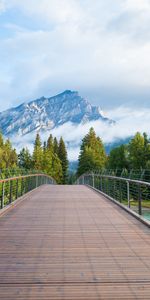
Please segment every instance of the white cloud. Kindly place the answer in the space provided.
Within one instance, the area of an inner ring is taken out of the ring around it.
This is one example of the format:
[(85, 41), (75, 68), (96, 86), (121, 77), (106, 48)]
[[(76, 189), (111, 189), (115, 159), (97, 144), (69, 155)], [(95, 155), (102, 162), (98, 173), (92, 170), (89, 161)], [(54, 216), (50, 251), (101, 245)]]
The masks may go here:
[(7, 6), (7, 7), (11, 8), (12, 7), (16, 7), (22, 11), (24, 15), (28, 15), (28, 16), (40, 18), (42, 20), (49, 23), (53, 23), (57, 25), (60, 24), (64, 23), (70, 20), (71, 21), (77, 21), (80, 16), (80, 7), (78, 4), (79, 1), (71, 0), (42, 0), (28, 0), (24, 1), (16, 0), (6, 0)]
[(137, 11), (150, 10), (150, 4), (149, 0), (126, 0), (124, 6), (127, 9), (133, 11)]
[(4, 12), (5, 10), (6, 9), (4, 0), (0, 0), (0, 13)]
[[(80, 144), (82, 139), (89, 131), (90, 127), (94, 127), (97, 135), (101, 137), (101, 138), (105, 144), (109, 144), (114, 142), (119, 139), (122, 140), (130, 137), (134, 135), (138, 131), (142, 132), (147, 132), (150, 137), (150, 109), (136, 110), (133, 111), (131, 108), (125, 107), (121, 107), (107, 112), (107, 116), (112, 119), (116, 120), (116, 124), (111, 126), (107, 123), (99, 121), (90, 122), (86, 124), (74, 125), (71, 123), (67, 123), (59, 127), (52, 130), (51, 133), (59, 139), (62, 135), (67, 145), (69, 156), (69, 160), (73, 161), (78, 159)], [(14, 144), (19, 151), (24, 145), (28, 146), (31, 151), (33, 148), (33, 142), (35, 138), (35, 133), (33, 133), (20, 138), (19, 136), (12, 139)], [(42, 133), (42, 141), (46, 140), (51, 132), (45, 132), (45, 134)]]
[[(65, 89), (79, 90), (83, 95), (88, 89), (92, 91), (94, 98), (94, 93), (103, 87), (107, 89), (120, 88), (120, 90), (132, 90), (137, 93), (138, 89), (150, 89), (150, 61), (149, 57), (150, 49), (150, 22), (149, 1), (143, 0), (130, 1), (118, 0), (114, 2), (107, 0), (95, 0), (94, 3), (90, 0), (28, 0), (24, 1), (16, 0), (5, 0), (5, 6), (10, 10), (15, 8), (18, 14), (21, 14), (23, 22), (21, 26), (16, 16), (16, 24), (5, 23), (4, 30), (9, 30), (9, 35), (3, 36), (1, 40), (0, 57), (1, 55), (0, 70), (0, 92), (1, 110), (5, 107), (9, 107), (11, 102), (15, 104), (31, 98), (35, 98), (44, 95), (49, 96)], [(110, 103), (114, 97), (110, 95)], [(105, 103), (105, 99), (100, 99), (102, 102)]]

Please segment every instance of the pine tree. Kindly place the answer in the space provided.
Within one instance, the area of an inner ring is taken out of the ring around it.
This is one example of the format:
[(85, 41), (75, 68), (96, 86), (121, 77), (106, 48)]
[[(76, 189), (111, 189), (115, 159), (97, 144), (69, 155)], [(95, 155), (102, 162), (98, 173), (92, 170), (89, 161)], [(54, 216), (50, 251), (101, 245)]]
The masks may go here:
[(45, 153), (47, 148), (47, 145), (46, 140), (43, 145), (43, 153)]
[(68, 163), (67, 152), (65, 144), (62, 137), (61, 137), (59, 142), (58, 151), (58, 156), (61, 162), (62, 166), (62, 170), (63, 176), (62, 183), (65, 184), (67, 183), (68, 175)]
[(58, 155), (58, 142), (56, 136), (54, 139), (54, 153)]
[(4, 145), (4, 141), (2, 133), (0, 131), (0, 147), (2, 148)]
[(62, 167), (61, 162), (57, 155), (57, 154), (54, 153), (53, 138), (51, 134), (50, 137), (48, 139), (47, 143), (45, 142), (43, 146), (43, 154), (42, 169), (45, 173), (51, 176), (55, 179), (57, 183), (62, 183)]
[(115, 170), (118, 169), (120, 170), (125, 169), (129, 169), (129, 163), (128, 146), (126, 145), (121, 145), (111, 150), (109, 155), (108, 162), (108, 168), (111, 169)]
[(18, 161), (18, 157), (15, 149), (12, 148), (12, 145), (9, 139), (8, 138), (5, 142), (2, 133), (0, 133), (0, 169), (12, 168), (16, 168)]
[(145, 132), (144, 134), (143, 132), (144, 142), (144, 149), (143, 156), (144, 164), (144, 168), (149, 169), (150, 163), (150, 140)]
[(57, 155), (58, 154), (53, 154), (52, 161), (52, 177), (55, 178), (56, 182), (59, 184), (61, 184), (63, 180), (63, 174), (62, 165), (60, 160)]
[(42, 163), (42, 170), (45, 171), (46, 170), (47, 162), (46, 156), (47, 154), (47, 144), (45, 141), (43, 145), (43, 150)]
[(138, 131), (130, 142), (128, 147), (129, 151), (129, 154), (130, 168), (137, 169), (146, 168), (149, 163), (147, 162), (150, 161), (150, 146), (149, 141), (145, 132), (142, 136)]
[(79, 176), (86, 172), (98, 169), (103, 169), (101, 168), (105, 167), (107, 159), (104, 147), (102, 142), (100, 138), (96, 136), (95, 132), (93, 128), (92, 127), (89, 131), (89, 133), (83, 138), (82, 143), (80, 148), (79, 161), (77, 173), (78, 175)]
[(43, 169), (42, 168), (43, 156), (43, 151), (41, 143), (40, 135), (38, 134), (37, 133), (34, 145), (33, 156), (33, 165), (34, 169), (39, 170)]
[(47, 149), (48, 149), (53, 152), (54, 144), (53, 137), (51, 133), (47, 141)]
[(20, 168), (31, 169), (32, 167), (32, 158), (30, 153), (28, 149), (29, 148), (23, 148), (20, 152), (18, 156), (19, 162), (19, 166)]
[(144, 143), (144, 139), (142, 135), (141, 135), (138, 131), (130, 142), (128, 147), (129, 151), (129, 154), (130, 168), (137, 169), (139, 169), (143, 167), (144, 163), (143, 159)]
[(15, 168), (17, 165), (18, 161), (18, 157), (15, 149), (13, 149), (11, 143), (9, 139), (3, 144), (2, 151), (2, 168)]

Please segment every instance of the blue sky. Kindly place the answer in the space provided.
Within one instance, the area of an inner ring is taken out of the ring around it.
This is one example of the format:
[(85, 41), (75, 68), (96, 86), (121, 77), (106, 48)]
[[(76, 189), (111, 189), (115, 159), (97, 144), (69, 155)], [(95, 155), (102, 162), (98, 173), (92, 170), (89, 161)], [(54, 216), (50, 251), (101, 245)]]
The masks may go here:
[(66, 89), (78, 90), (81, 95), (88, 98), (91, 103), (101, 105), (104, 110), (108, 110), (112, 108), (120, 106), (143, 107), (150, 107), (150, 0), (50, 0), (0, 0), (0, 100), (1, 110), (41, 96), (51, 96)]

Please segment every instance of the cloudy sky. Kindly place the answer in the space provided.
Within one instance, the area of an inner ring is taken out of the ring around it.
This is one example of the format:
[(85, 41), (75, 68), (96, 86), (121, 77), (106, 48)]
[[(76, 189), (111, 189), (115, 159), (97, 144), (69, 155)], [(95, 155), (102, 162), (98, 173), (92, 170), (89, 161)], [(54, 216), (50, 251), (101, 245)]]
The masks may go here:
[(0, 0), (0, 106), (0, 110), (16, 105), (24, 101), (30, 100), (43, 95), (50, 96), (67, 89), (78, 90), (81, 95), (87, 98), (92, 103), (101, 105), (104, 110), (108, 110), (120, 106), (142, 107), (145, 109), (150, 107), (150, 0), (30, 0)]

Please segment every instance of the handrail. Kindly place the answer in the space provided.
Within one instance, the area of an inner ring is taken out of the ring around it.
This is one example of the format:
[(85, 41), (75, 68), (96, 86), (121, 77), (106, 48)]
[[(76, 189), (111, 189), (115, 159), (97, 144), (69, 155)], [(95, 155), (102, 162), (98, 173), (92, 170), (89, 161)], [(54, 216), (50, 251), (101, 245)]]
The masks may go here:
[(4, 179), (0, 179), (0, 183), (5, 182), (7, 182), (11, 180), (15, 180), (21, 178), (33, 177), (38, 176), (43, 176), (47, 178), (49, 178), (54, 182), (52, 183), (56, 183), (56, 181), (50, 176), (45, 174), (39, 173), (35, 174), (22, 175), (14, 177), (6, 178)]
[(101, 170), (97, 169), (93, 170), (89, 170), (88, 173), (94, 172), (92, 173), (97, 174), (109, 176), (113, 176), (125, 178), (136, 180), (144, 181), (146, 182), (150, 182), (150, 169), (129, 169), (123, 168), (125, 169), (103, 169)]
[(35, 174), (39, 173), (47, 175), (48, 174), (46, 174), (40, 170), (34, 169), (28, 169), (20, 168), (16, 167), (18, 168), (13, 168), (9, 169), (11, 168), (4, 169), (0, 169), (0, 178), (3, 179), (7, 178), (11, 178), (15, 176), (22, 176), (26, 175)]
[(97, 176), (104, 177), (104, 178), (117, 179), (124, 181), (126, 181), (134, 183), (140, 184), (143, 185), (141, 184), (145, 185), (150, 186), (150, 183), (145, 181), (132, 179), (128, 178), (114, 176), (108, 175), (101, 175), (96, 173), (93, 175)]
[(87, 185), (97, 189), (98, 190), (105, 195), (114, 200), (120, 203), (124, 206), (127, 207), (146, 219), (150, 221), (150, 183), (144, 181), (127, 178), (120, 177), (109, 175), (104, 175), (97, 173), (98, 174), (91, 172), (93, 173), (86, 173), (80, 176), (77, 180), (77, 184)]
[(0, 209), (2, 209), (6, 206), (10, 204), (17, 199), (30, 191), (31, 191), (42, 185), (47, 184), (56, 184), (55, 180), (50, 176), (45, 174), (38, 173), (36, 174), (32, 174), (2, 179), (0, 179)]

